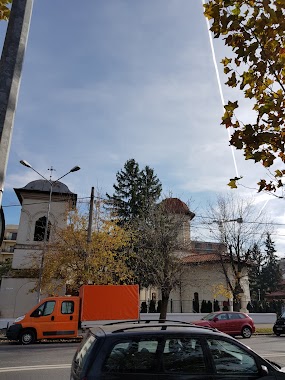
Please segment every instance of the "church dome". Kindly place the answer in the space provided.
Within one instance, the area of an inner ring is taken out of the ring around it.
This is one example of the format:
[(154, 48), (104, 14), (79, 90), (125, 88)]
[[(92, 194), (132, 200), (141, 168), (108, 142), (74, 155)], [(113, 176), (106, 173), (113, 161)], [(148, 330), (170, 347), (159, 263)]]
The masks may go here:
[[(35, 180), (30, 182), (25, 186), (21, 188), (15, 188), (14, 190), (21, 204), (24, 198), (32, 197), (33, 198), (40, 199), (44, 196), (47, 196), (52, 190), (52, 194), (56, 195), (57, 194), (62, 197), (72, 199), (74, 205), (76, 204), (77, 198), (77, 194), (71, 192), (67, 186), (63, 183), (59, 181), (51, 181), (51, 184), (48, 180), (41, 179)], [(50, 188), (52, 183), (52, 189)]]
[(188, 206), (182, 201), (180, 199), (176, 198), (165, 198), (161, 203), (166, 210), (175, 214), (180, 214), (189, 216), (191, 221), (194, 218), (195, 214), (189, 210)]
[[(45, 192), (49, 192), (50, 190), (50, 184), (47, 180), (39, 179), (41, 180), (36, 180), (28, 183), (27, 185), (22, 188), (22, 190), (38, 191)], [(71, 192), (65, 184), (61, 182), (57, 181), (53, 184), (52, 188), (53, 186), (52, 192), (55, 193), (71, 193)]]

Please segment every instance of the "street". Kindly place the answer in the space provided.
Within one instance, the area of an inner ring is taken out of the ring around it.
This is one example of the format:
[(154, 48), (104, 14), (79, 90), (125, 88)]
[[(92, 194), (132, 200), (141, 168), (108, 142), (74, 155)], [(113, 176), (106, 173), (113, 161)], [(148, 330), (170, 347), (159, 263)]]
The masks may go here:
[(0, 379), (15, 380), (19, 379), (23, 380), (46, 379), (58, 379), (65, 380), (69, 379), (71, 361), (77, 346), (80, 343), (39, 343), (27, 346), (6, 343), (2, 343), (0, 346), (0, 355), (1, 359), (0, 366)]
[(259, 336), (255, 335), (249, 339), (245, 339), (239, 338), (238, 340), (252, 349), (256, 352), (261, 356), (272, 361), (274, 361), (285, 367), (285, 336), (278, 337), (271, 335), (263, 335)]
[[(11, 380), (22, 379), (20, 380), (53, 379), (68, 380), (70, 372), (70, 364), (78, 343), (39, 343), (27, 346), (5, 343), (0, 344), (0, 355), (1, 359), (0, 366), (0, 379)], [(262, 356), (278, 363), (285, 367), (285, 336), (277, 337), (269, 335), (253, 336), (249, 339), (238, 339), (251, 348)]]

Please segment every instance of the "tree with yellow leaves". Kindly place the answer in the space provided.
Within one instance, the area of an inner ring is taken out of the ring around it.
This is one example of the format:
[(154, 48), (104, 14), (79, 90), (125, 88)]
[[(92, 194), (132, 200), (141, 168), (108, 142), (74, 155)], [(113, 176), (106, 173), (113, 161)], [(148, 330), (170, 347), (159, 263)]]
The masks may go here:
[(3, 20), (7, 21), (9, 19), (10, 11), (10, 7), (8, 5), (12, 3), (12, 0), (0, 0), (0, 21)]
[(213, 291), (213, 295), (215, 299), (219, 296), (224, 296), (222, 297), (226, 298), (230, 299), (232, 297), (232, 293), (224, 284), (220, 283), (218, 284), (214, 284), (212, 287)]
[(68, 223), (66, 229), (55, 229), (54, 233), (55, 239), (46, 248), (42, 281), (42, 291), (48, 294), (58, 294), (59, 290), (66, 286), (75, 294), (83, 284), (124, 284), (133, 282), (133, 275), (131, 270), (127, 267), (127, 262), (132, 254), (130, 247), (131, 238), (130, 233), (121, 227), (114, 221), (107, 218), (102, 219), (95, 216), (97, 223), (91, 234), (91, 242), (87, 242), (88, 216), (83, 214), (78, 209), (68, 214)]

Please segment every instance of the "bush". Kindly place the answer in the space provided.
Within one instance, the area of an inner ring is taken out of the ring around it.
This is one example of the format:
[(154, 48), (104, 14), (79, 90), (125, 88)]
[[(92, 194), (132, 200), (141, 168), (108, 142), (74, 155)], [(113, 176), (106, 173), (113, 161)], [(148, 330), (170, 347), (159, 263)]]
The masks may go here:
[(207, 304), (207, 312), (210, 313), (213, 311), (213, 306), (211, 301), (208, 301)]
[(220, 311), (220, 308), (218, 300), (214, 300), (214, 311)]
[(201, 313), (207, 313), (207, 304), (205, 300), (202, 300), (201, 307)]
[(158, 302), (157, 309), (157, 313), (160, 313), (161, 311), (161, 306), (162, 302), (160, 299)]
[(141, 307), (140, 312), (143, 313), (147, 313), (147, 303), (146, 302), (142, 302), (141, 305)]
[(195, 312), (199, 313), (199, 301), (195, 301), (193, 298), (192, 305), (193, 312)]
[(151, 300), (149, 306), (149, 313), (156, 313), (156, 302), (153, 300)]

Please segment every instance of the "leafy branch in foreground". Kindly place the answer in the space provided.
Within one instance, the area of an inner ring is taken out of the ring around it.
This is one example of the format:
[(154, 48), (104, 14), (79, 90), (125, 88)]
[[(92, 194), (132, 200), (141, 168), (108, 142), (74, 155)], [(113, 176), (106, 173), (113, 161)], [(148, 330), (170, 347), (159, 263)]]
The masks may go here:
[[(239, 106), (237, 101), (229, 101), (225, 106), (225, 110), (221, 123), (227, 128), (233, 128), (234, 130), (229, 143), (237, 149), (243, 150), (245, 158), (259, 162), (266, 168), (276, 164), (272, 179), (260, 179), (257, 183), (259, 187), (258, 192), (263, 190), (274, 192), (283, 186), (282, 180), (285, 174), (284, 164), (285, 160), (284, 143), (285, 127), (285, 19), (284, 0), (210, 0), (205, 6), (204, 15), (213, 22), (210, 29), (214, 34), (215, 39), (223, 36), (225, 45), (231, 48), (233, 55), (232, 59), (225, 57), (222, 61), (224, 72), (227, 76), (226, 85), (232, 88), (236, 87), (243, 91), (245, 98), (253, 101), (253, 109), (255, 116), (255, 122), (245, 124), (237, 118), (237, 111)], [(238, 178), (234, 178), (230, 180), (229, 186), (235, 189)]]

